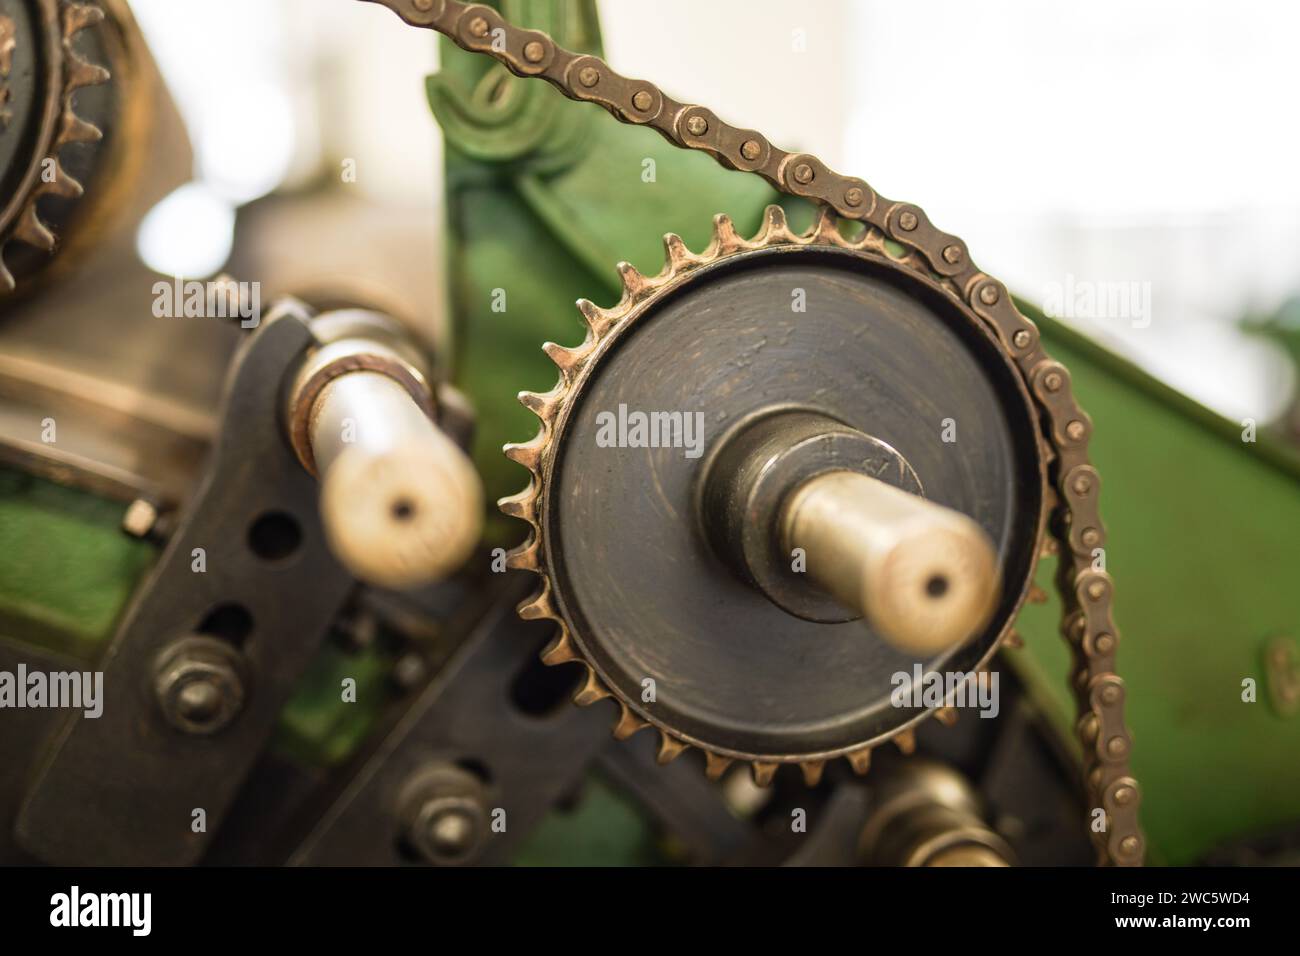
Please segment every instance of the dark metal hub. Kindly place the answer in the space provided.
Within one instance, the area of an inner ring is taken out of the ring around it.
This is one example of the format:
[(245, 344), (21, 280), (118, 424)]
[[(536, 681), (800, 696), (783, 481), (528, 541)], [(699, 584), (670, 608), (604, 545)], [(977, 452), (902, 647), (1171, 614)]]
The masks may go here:
[(924, 492), (915, 472), (898, 451), (885, 443), (817, 412), (786, 408), (761, 411), (754, 419), (742, 421), (731, 433), (719, 439), (702, 475), (697, 518), (720, 558), (785, 611), (810, 621), (833, 623), (855, 620), (861, 616), (810, 585), (806, 574), (796, 570), (796, 561), (779, 546), (780, 511), (793, 490), (808, 479), (835, 469), (863, 473), (918, 496)]

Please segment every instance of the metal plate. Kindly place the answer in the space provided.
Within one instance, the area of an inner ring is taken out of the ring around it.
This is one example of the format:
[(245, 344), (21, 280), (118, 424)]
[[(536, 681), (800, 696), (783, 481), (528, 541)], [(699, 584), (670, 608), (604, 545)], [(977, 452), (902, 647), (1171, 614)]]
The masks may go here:
[[(753, 253), (694, 274), (680, 290), (614, 337), (565, 419), (547, 512), (548, 560), (575, 637), (604, 679), (643, 712), (714, 750), (742, 754), (798, 755), (840, 752), (895, 730), (919, 712), (889, 705), (890, 675), (915, 663), (873, 635), (862, 621), (817, 625), (781, 612), (714, 557), (697, 528), (692, 501), (709, 444), (738, 420), (768, 406), (808, 406), (889, 443), (909, 461), (932, 500), (970, 515), (989, 533), (999, 550), (1005, 598), (989, 629), (977, 640), (926, 663), (939, 670), (970, 670), (985, 657), (1021, 597), (1032, 562), (1042, 501), (1036, 419), (1015, 371), (984, 325), (951, 298), (885, 263), (824, 248)], [(706, 452), (688, 459), (681, 448), (610, 448), (597, 446), (598, 413), (616, 411), (621, 403), (631, 410), (705, 413)], [(656, 703), (638, 706), (645, 677), (656, 680)], [(803, 289), (808, 312), (792, 310), (793, 293)], [(956, 442), (944, 441), (944, 419), (956, 421)]]

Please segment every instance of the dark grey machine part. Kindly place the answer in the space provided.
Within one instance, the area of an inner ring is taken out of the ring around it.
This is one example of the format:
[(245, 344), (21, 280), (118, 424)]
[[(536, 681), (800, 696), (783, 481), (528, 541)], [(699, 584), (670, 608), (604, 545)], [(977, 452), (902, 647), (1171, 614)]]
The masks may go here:
[[(14, 836), (14, 822), (19, 811), (25, 784), (47, 740), (57, 729), (63, 713), (51, 708), (14, 708), (3, 711), (4, 732), (0, 734), (0, 865), (26, 865), (35, 862), (16, 842)], [(51, 654), (48, 650), (27, 646), (19, 646), (0, 639), (0, 671), (16, 673), (19, 665), (25, 665), (28, 672), (78, 672), (84, 670), (85, 663)]]
[[(36, 856), (55, 864), (182, 865), (198, 861), (265, 743), (292, 688), (319, 646), (354, 583), (326, 548), (316, 506), (316, 484), (296, 460), (284, 436), (279, 411), (284, 374), (312, 342), (302, 311), (292, 303), (269, 314), (235, 359), (225, 387), (220, 435), (202, 482), (154, 570), (136, 594), (103, 661), (105, 706), (100, 719), (70, 718), (29, 791), (17, 824), (18, 841)], [(206, 618), (222, 616), (249, 624), (246, 634), (217, 633), (240, 646), (249, 680), (242, 711), (221, 731), (204, 737), (185, 733), (167, 724), (155, 696), (153, 677), (158, 654), (171, 644), (200, 630)], [(273, 524), (297, 533), (270, 550), (250, 536), (255, 523), (269, 515)], [(192, 812), (199, 807), (206, 812), (206, 833), (192, 831)], [(192, 572), (193, 549), (206, 550), (206, 573)]]
[(754, 828), (731, 813), (727, 806), (720, 786), (706, 779), (698, 753), (683, 756), (664, 766), (656, 763), (657, 741), (654, 734), (643, 732), (626, 741), (612, 741), (600, 754), (599, 767), (619, 788), (634, 798), (659, 825), (684, 847), (692, 864), (720, 865), (735, 860), (757, 839)]
[(542, 713), (525, 712), (512, 700), (512, 687), (526, 669), (541, 666), (536, 657), (550, 630), (544, 623), (520, 621), (513, 606), (531, 583), (520, 577), (508, 589), (394, 728), (360, 768), (288, 861), (298, 865), (397, 865), (414, 861), (403, 848), (402, 799), (406, 784), (431, 766), (448, 763), (471, 767), (484, 777), (490, 821), (493, 811), (504, 811), (505, 831), (491, 831), (475, 860), (482, 864), (509, 863), (520, 844), (563, 795), (577, 785), (598, 752), (609, 742), (609, 713), (606, 707), (576, 708), (563, 696)]
[[(1035, 420), (1017, 375), (988, 331), (942, 296), (901, 280), (891, 268), (832, 253), (779, 252), (744, 257), (671, 295), (615, 340), (567, 411), (546, 514), (546, 561), (556, 582), (555, 596), (588, 660), (631, 707), (712, 748), (739, 753), (800, 755), (851, 749), (888, 734), (920, 712), (890, 705), (890, 674), (911, 668), (915, 661), (872, 634), (865, 622), (819, 623), (798, 619), (740, 580), (705, 540), (693, 517), (700, 479), (713, 445), (738, 422), (768, 409), (796, 406), (814, 410), (890, 445), (910, 464), (930, 500), (969, 515), (990, 535), (998, 550), (1006, 593), (987, 633), (925, 664), (937, 670), (970, 670), (987, 652), (1021, 597), (1034, 556), (1042, 489)], [(706, 454), (689, 459), (682, 448), (611, 448), (597, 446), (598, 416), (624, 404), (631, 410), (705, 412)], [(640, 704), (642, 681), (649, 676), (658, 684), (655, 704)], [(806, 291), (807, 314), (791, 312), (791, 289)], [(944, 418), (956, 419), (956, 442), (943, 441)]]

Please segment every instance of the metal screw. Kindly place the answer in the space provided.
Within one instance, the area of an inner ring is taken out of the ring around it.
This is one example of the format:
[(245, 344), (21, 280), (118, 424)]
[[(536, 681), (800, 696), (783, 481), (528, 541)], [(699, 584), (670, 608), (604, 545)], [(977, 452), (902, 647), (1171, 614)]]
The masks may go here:
[(473, 774), (454, 764), (435, 764), (418, 773), (407, 785), (402, 816), (406, 844), (427, 863), (440, 866), (453, 866), (470, 862), (479, 852), (486, 838), (488, 810), (483, 783)]
[(578, 78), (581, 85), (589, 88), (595, 86), (600, 77), (598, 70), (593, 67), (588, 66), (583, 68), (579, 71)]
[(956, 264), (962, 260), (963, 256), (962, 250), (960, 246), (954, 244), (945, 247), (942, 254), (945, 261), (950, 264)]
[(858, 187), (851, 187), (845, 193), (844, 200), (846, 204), (851, 207), (856, 207), (862, 204), (865, 197), (862, 189)]
[(539, 41), (534, 40), (529, 42), (524, 46), (523, 53), (525, 59), (532, 63), (538, 63), (544, 58), (545, 52), (545, 46)]
[(1013, 344), (1018, 348), (1023, 349), (1028, 347), (1032, 341), (1032, 334), (1027, 330), (1023, 329), (1016, 332), (1013, 338)]
[(632, 102), (633, 106), (638, 110), (642, 112), (646, 112), (650, 110), (653, 104), (653, 97), (647, 90), (640, 90), (633, 95)]
[(741, 154), (744, 159), (751, 161), (757, 160), (761, 153), (761, 146), (759, 142), (751, 139), (744, 142), (741, 147)]
[(905, 211), (900, 214), (898, 221), (899, 228), (904, 231), (913, 231), (919, 223), (919, 220), (915, 213), (909, 211)]
[(697, 115), (693, 115), (688, 120), (686, 124), (686, 128), (689, 133), (695, 136), (702, 136), (707, 132), (709, 127), (707, 122), (704, 117)]
[(489, 25), (486, 19), (482, 17), (476, 17), (469, 23), (469, 31), (471, 35), (480, 38), (486, 36), (489, 30)]
[(814, 172), (811, 166), (805, 162), (797, 166), (794, 171), (794, 178), (796, 182), (806, 185), (812, 181), (814, 177)]
[(177, 729), (190, 734), (212, 734), (228, 726), (244, 707), (246, 693), (245, 665), (238, 649), (219, 639), (207, 637), (190, 637), (180, 640), (163, 650), (155, 670), (155, 695), (165, 718)]
[(1086, 431), (1084, 424), (1081, 421), (1075, 420), (1068, 423), (1066, 430), (1067, 437), (1074, 441), (1082, 440)]
[(996, 305), (1000, 298), (1000, 292), (997, 286), (993, 282), (983, 286), (980, 291), (979, 296), (982, 303), (988, 306)]

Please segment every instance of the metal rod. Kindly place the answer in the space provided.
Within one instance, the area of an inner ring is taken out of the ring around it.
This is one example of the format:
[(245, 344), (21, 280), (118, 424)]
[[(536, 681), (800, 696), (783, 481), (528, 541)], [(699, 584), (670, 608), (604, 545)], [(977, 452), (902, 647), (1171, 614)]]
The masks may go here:
[(988, 536), (970, 517), (865, 475), (836, 470), (807, 480), (788, 497), (780, 516), (780, 533), (786, 554), (799, 547), (806, 556), (808, 577), (847, 607), (861, 612), (876, 631), (900, 649), (919, 654), (935, 653), (957, 645), (979, 633), (988, 623), (1001, 592), (996, 553)]
[(482, 490), (474, 468), (462, 450), (428, 418), (403, 385), (383, 372), (359, 370), (331, 379), (320, 392), (310, 413), (309, 438), (321, 486), (320, 509), (331, 550), (359, 578), (382, 587), (412, 587), (442, 579), (463, 564), (480, 537), (483, 509)]

